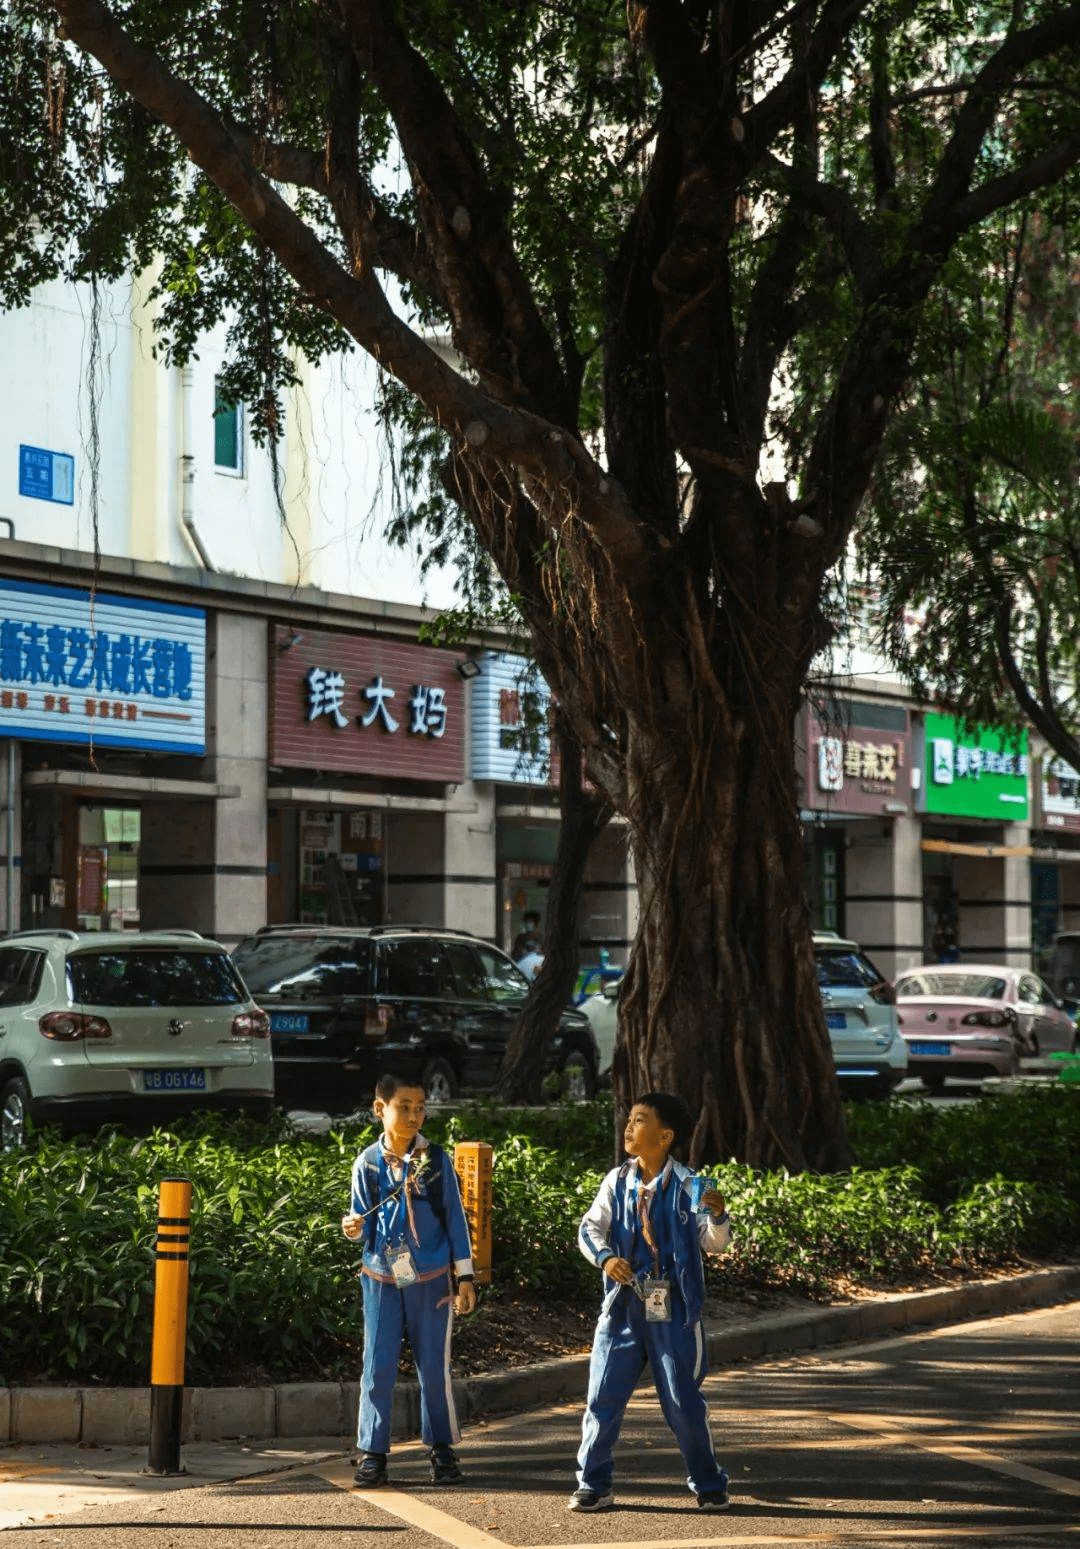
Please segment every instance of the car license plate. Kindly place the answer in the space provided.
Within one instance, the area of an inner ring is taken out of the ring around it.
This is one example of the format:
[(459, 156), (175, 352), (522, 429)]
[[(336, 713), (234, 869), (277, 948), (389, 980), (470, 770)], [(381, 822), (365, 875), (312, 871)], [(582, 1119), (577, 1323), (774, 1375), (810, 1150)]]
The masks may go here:
[(912, 1041), (909, 1046), (910, 1053), (916, 1056), (947, 1056), (951, 1054), (951, 1046), (948, 1042)]
[(310, 1023), (308, 1013), (299, 1013), (270, 1012), (270, 1029), (272, 1033), (298, 1034), (310, 1032)]
[(846, 1027), (846, 1015), (842, 1012), (826, 1012), (826, 1022), (828, 1030), (844, 1030)]
[(186, 1091), (206, 1091), (206, 1073), (204, 1068), (182, 1068), (180, 1069), (144, 1069), (144, 1090), (149, 1091), (181, 1092)]

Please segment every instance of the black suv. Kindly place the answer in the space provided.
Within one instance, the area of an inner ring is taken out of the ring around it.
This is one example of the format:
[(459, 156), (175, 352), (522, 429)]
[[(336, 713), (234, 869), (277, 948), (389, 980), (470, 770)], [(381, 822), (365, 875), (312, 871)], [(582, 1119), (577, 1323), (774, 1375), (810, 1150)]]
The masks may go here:
[[(370, 1101), (375, 1082), (386, 1069), (415, 1076), (431, 1102), (451, 1099), (460, 1088), (482, 1090), (494, 1087), (513, 1024), (528, 991), (528, 981), (508, 957), (487, 942), (467, 933), (444, 928), (393, 926), (371, 928), (269, 925), (234, 948), (233, 958), (252, 996), (269, 1013), (277, 1102), (286, 1107), (305, 1107), (333, 1113), (350, 1112)], [(549, 1051), (550, 1070), (563, 1073), (570, 1096), (591, 1097), (596, 1085), (597, 1049), (589, 1024), (581, 1013), (567, 1006)]]

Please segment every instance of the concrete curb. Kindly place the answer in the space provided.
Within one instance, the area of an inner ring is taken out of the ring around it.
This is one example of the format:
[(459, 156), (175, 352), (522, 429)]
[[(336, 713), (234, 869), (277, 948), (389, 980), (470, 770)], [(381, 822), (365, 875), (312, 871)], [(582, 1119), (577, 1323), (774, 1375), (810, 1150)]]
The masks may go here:
[[(1080, 1298), (1080, 1265), (1028, 1271), (1019, 1275), (897, 1295), (803, 1313), (766, 1317), (706, 1331), (707, 1353), (712, 1367), (875, 1337), (911, 1328), (945, 1324)], [(191, 1388), (184, 1394), (183, 1441), (188, 1442), (351, 1434), (359, 1398), (358, 1383), (303, 1383), (245, 1388)], [(0, 1443), (94, 1443), (100, 1445), (139, 1445), (149, 1440), (149, 1389), (41, 1388), (0, 1388)], [(590, 1359), (584, 1353), (454, 1381), (455, 1397), (461, 1421), (573, 1399), (583, 1401)], [(401, 1441), (420, 1434), (418, 1385), (402, 1382), (395, 1388), (392, 1434)]]

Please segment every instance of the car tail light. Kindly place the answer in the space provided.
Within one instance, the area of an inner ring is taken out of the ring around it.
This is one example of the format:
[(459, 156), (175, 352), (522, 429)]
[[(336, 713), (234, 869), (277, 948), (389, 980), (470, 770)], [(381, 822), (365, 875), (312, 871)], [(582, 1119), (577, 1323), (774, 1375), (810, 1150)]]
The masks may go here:
[(878, 1004), (885, 1005), (891, 1005), (896, 1003), (896, 995), (892, 985), (886, 981), (881, 981), (869, 990), (870, 998)]
[(230, 1031), (234, 1038), (269, 1037), (270, 1023), (268, 1014), (260, 1009), (238, 1013), (233, 1019)]
[(383, 1004), (373, 1005), (369, 1004), (365, 1012), (364, 1027), (363, 1031), (365, 1039), (375, 1042), (384, 1040), (388, 1034), (392, 1013), (390, 1006)]
[(968, 1013), (961, 1020), (961, 1025), (995, 1028), (1010, 1026), (1013, 1019), (1007, 1011), (987, 1009)]
[(104, 1039), (112, 1036), (111, 1026), (105, 1018), (99, 1016), (67, 1011), (51, 1011), (39, 1017), (39, 1030), (43, 1036), (55, 1041), (76, 1041), (86, 1039)]

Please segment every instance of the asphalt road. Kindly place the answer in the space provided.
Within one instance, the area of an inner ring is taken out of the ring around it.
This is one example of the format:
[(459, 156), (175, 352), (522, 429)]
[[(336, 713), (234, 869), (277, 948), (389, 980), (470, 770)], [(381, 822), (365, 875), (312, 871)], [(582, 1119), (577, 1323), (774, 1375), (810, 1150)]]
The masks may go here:
[[(6, 1529), (13, 1544), (70, 1549), (342, 1549), (368, 1534), (380, 1549), (702, 1549), (730, 1545), (879, 1544), (895, 1549), (988, 1544), (1063, 1549), (1080, 1541), (1080, 1304), (725, 1370), (707, 1379), (717, 1448), (732, 1476), (732, 1507), (723, 1517), (698, 1513), (685, 1487), (681, 1464), (650, 1390), (640, 1389), (630, 1408), (617, 1461), (616, 1510), (586, 1517), (567, 1512), (580, 1419), (579, 1405), (546, 1410), (470, 1427), (459, 1450), (468, 1482), (454, 1490), (428, 1485), (423, 1450), (415, 1443), (394, 1449), (391, 1488), (363, 1493), (351, 1489), (352, 1461), (326, 1442), (288, 1443), (289, 1452), (275, 1460), (216, 1449), (217, 1482), (112, 1481), (119, 1498), (79, 1510), (78, 1459), (37, 1448), (26, 1464), (36, 1472), (38, 1495), (52, 1478), (54, 1515)], [(0, 1500), (17, 1496), (18, 1449), (0, 1450)], [(226, 1478), (233, 1457), (236, 1471), (278, 1467), (243, 1478)]]

